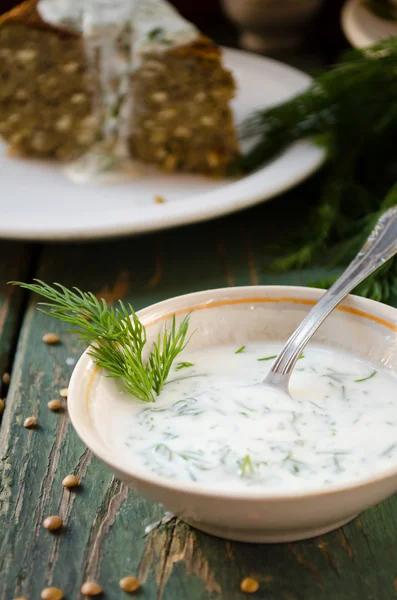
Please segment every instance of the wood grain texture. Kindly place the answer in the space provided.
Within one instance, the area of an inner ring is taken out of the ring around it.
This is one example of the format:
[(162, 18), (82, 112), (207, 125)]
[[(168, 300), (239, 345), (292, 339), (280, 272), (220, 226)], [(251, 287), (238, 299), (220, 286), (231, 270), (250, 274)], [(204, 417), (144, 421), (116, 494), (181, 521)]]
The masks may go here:
[(28, 277), (36, 259), (36, 249), (31, 246), (7, 242), (0, 242), (0, 398), (4, 398), (7, 392), (8, 387), (2, 383), (1, 378), (5, 372), (10, 372), (19, 328), (20, 321), (24, 307), (24, 299), (25, 295), (21, 290), (8, 286), (7, 282), (13, 279), (19, 279)]
[[(59, 389), (67, 385), (72, 368), (70, 359), (79, 357), (82, 347), (58, 322), (53, 322), (36, 311), (36, 298), (31, 297), (22, 326), (0, 441), (3, 465), (0, 525), (0, 600), (8, 600), (23, 595), (30, 599), (37, 598), (45, 585), (59, 586), (70, 600), (80, 598), (80, 585), (87, 578), (94, 578), (102, 585), (107, 599), (128, 598), (117, 586), (121, 577), (137, 574), (143, 583), (138, 597), (153, 600), (242, 600), (248, 597), (240, 591), (240, 581), (246, 577), (255, 577), (260, 583), (260, 590), (251, 597), (263, 600), (391, 600), (397, 597), (397, 526), (394, 518), (397, 502), (395, 497), (366, 512), (341, 530), (315, 539), (293, 544), (259, 545), (235, 543), (211, 537), (174, 521), (144, 536), (145, 526), (161, 518), (163, 509), (147, 501), (134, 490), (129, 490), (89, 453), (71, 428), (66, 409), (58, 414), (48, 411), (47, 400), (58, 397)], [(285, 215), (289, 209), (298, 214), (297, 196), (289, 195), (282, 199), (235, 216), (209, 223), (123, 241), (75, 246), (48, 246), (44, 248), (37, 275), (49, 282), (54, 280), (98, 292), (112, 302), (122, 295), (138, 309), (158, 300), (183, 293), (220, 286), (265, 283), (309, 283), (317, 273), (311, 271), (277, 275), (271, 273), (265, 247), (273, 240), (288, 240), (292, 221), (285, 222)], [(52, 534), (41, 527), (42, 519), (51, 514), (61, 514), (66, 528), (58, 534)], [(69, 473), (77, 473), (83, 481), (77, 490), (63, 489), (62, 478)], [(61, 345), (48, 347), (40, 340), (47, 331), (60, 332)], [(23, 419), (32, 414), (38, 416), (38, 426), (34, 431), (22, 428)]]

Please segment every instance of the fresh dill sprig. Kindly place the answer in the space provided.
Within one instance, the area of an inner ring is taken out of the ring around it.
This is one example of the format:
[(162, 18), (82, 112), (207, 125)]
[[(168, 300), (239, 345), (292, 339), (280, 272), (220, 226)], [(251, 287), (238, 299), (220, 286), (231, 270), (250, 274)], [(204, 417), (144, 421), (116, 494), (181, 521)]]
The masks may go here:
[(92, 292), (84, 292), (75, 287), (71, 290), (58, 283), (51, 286), (36, 278), (35, 283), (9, 282), (46, 298), (50, 302), (40, 302), (39, 305), (45, 307), (39, 311), (49, 316), (72, 325), (71, 332), (78, 334), (79, 338), (90, 345), (89, 353), (98, 365), (106, 370), (108, 377), (121, 379), (126, 390), (142, 401), (152, 402), (161, 391), (175, 359), (188, 343), (187, 337), (189, 316), (185, 317), (177, 328), (175, 315), (170, 330), (166, 329), (158, 337), (145, 362), (143, 356), (143, 351), (147, 341), (146, 331), (130, 303), (126, 305), (119, 299), (117, 307), (108, 306), (104, 299), (98, 300)]
[(189, 340), (187, 336), (189, 320), (188, 316), (184, 318), (177, 330), (175, 315), (174, 315), (170, 331), (165, 329), (163, 333), (158, 333), (157, 341), (153, 346), (152, 350), (148, 357), (147, 366), (152, 375), (152, 386), (158, 396), (168, 376), (173, 363), (176, 358), (186, 346)]

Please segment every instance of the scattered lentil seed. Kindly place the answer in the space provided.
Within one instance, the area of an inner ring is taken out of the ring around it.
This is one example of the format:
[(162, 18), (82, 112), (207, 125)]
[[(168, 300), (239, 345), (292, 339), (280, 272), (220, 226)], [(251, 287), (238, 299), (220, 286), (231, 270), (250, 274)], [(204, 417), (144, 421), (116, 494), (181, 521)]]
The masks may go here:
[(68, 388), (62, 388), (59, 393), (62, 398), (67, 398), (68, 394)]
[(159, 148), (155, 153), (155, 158), (159, 160), (163, 160), (167, 154), (166, 150), (163, 148)]
[(151, 97), (152, 100), (157, 103), (162, 103), (166, 101), (168, 97), (168, 96), (167, 92), (162, 91), (158, 91), (154, 93), (153, 93)]
[(15, 124), (21, 121), (21, 117), (18, 113), (14, 113), (10, 115), (7, 120), (8, 124)]
[(32, 136), (31, 141), (31, 145), (36, 151), (41, 152), (46, 152), (47, 150), (48, 143), (49, 139), (45, 132), (41, 131), (38, 131)]
[(241, 582), (240, 587), (241, 591), (247, 593), (255, 593), (259, 588), (259, 584), (255, 579), (251, 578), (246, 578)]
[(166, 202), (165, 198), (159, 195), (156, 195), (154, 198), (155, 202), (159, 204), (165, 203)]
[(78, 104), (80, 105), (86, 102), (87, 98), (87, 96), (83, 93), (74, 93), (70, 99), (70, 102), (73, 104)]
[(8, 385), (10, 382), (10, 374), (6, 372), (6, 373), (3, 374), (2, 380), (5, 385)]
[(191, 132), (187, 127), (183, 126), (179, 126), (175, 128), (174, 132), (174, 136), (178, 138), (184, 138), (186, 139), (191, 137)]
[(138, 590), (140, 586), (139, 582), (137, 578), (133, 576), (128, 576), (123, 578), (122, 578), (119, 583), (121, 589), (126, 592), (134, 592)]
[(70, 74), (71, 73), (75, 73), (79, 68), (79, 64), (75, 62), (70, 62), (72, 61), (65, 63), (64, 63), (61, 68), (63, 72)]
[(19, 50), (16, 54), (16, 58), (22, 62), (27, 62), (33, 60), (37, 55), (37, 51), (33, 49), (29, 49), (27, 48), (25, 49)]
[(51, 345), (58, 344), (60, 340), (59, 336), (57, 334), (53, 333), (46, 333), (45, 335), (44, 333), (42, 340), (47, 344)]
[(20, 88), (16, 91), (15, 95), (16, 99), (20, 100), (24, 100), (28, 98), (28, 95), (27, 90), (24, 89), (24, 88)]
[(94, 596), (98, 595), (102, 593), (102, 587), (98, 584), (92, 581), (88, 581), (83, 584), (81, 588), (81, 592), (83, 595), (90, 596)]
[(43, 522), (43, 527), (50, 531), (54, 531), (59, 529), (62, 527), (63, 523), (62, 519), (58, 516), (48, 516)]
[(23, 424), (25, 428), (30, 428), (34, 427), (37, 423), (37, 417), (31, 416), (27, 418), (26, 418)]
[(66, 114), (59, 118), (54, 127), (56, 131), (61, 132), (69, 131), (72, 125), (72, 118), (70, 115)]
[(210, 127), (214, 125), (215, 123), (215, 121), (213, 117), (212, 116), (204, 115), (205, 116), (201, 117), (200, 122), (202, 125)]
[(205, 92), (201, 91), (195, 95), (195, 100), (199, 102), (201, 102), (205, 100), (207, 96), (207, 94)]
[(0, 416), (3, 413), (5, 405), (5, 403), (3, 399), (0, 399)]
[(49, 587), (42, 590), (40, 596), (42, 600), (62, 600), (63, 596), (63, 592), (58, 588), (54, 587)]
[(63, 405), (61, 400), (57, 399), (53, 399), (48, 402), (48, 408), (53, 411), (56, 411), (62, 408)]
[(76, 475), (70, 474), (65, 477), (62, 482), (62, 485), (67, 488), (71, 488), (75, 487), (79, 485), (79, 479)]

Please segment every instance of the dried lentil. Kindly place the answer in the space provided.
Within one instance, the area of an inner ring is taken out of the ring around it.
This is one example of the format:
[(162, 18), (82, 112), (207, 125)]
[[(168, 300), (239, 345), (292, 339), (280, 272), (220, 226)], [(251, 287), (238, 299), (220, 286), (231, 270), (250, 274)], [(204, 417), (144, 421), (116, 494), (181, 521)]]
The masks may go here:
[(61, 400), (57, 399), (53, 399), (48, 402), (48, 408), (53, 411), (56, 411), (62, 408), (63, 405)]
[(62, 485), (67, 488), (71, 488), (75, 487), (79, 485), (79, 479), (76, 475), (70, 474), (65, 477), (62, 482)]
[(102, 593), (102, 587), (98, 584), (92, 581), (88, 581), (83, 584), (81, 588), (81, 592), (83, 595), (90, 596), (94, 596), (98, 595)]
[(60, 340), (59, 336), (57, 334), (53, 333), (48, 333), (44, 334), (42, 339), (46, 344), (51, 345), (58, 344)]
[(138, 590), (140, 586), (137, 578), (133, 576), (128, 576), (121, 579), (119, 584), (121, 589), (124, 591), (129, 592), (134, 592)]
[(62, 519), (58, 516), (48, 516), (43, 522), (43, 527), (50, 531), (55, 531), (61, 528), (63, 524), (63, 523)]
[(249, 593), (255, 593), (259, 588), (259, 584), (255, 579), (249, 578), (245, 578), (241, 583), (240, 588), (242, 592)]
[(63, 596), (63, 592), (58, 588), (54, 587), (50, 587), (43, 589), (40, 595), (41, 599), (44, 600), (62, 600)]
[(33, 416), (29, 416), (31, 417), (26, 418), (23, 424), (25, 428), (30, 428), (34, 427), (37, 423), (37, 418)]

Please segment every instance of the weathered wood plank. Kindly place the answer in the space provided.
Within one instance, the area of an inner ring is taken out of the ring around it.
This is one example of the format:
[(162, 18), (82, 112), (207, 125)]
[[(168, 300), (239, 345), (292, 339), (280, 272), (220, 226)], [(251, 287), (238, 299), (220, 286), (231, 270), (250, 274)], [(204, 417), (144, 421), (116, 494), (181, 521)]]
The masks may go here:
[(25, 245), (18, 243), (4, 242), (0, 242), (0, 397), (3, 398), (7, 391), (7, 386), (2, 383), (1, 378), (4, 373), (10, 371), (11, 369), (20, 320), (22, 316), (24, 296), (24, 292), (6, 285), (8, 280), (27, 277), (35, 261), (37, 252), (37, 248), (33, 246)]

